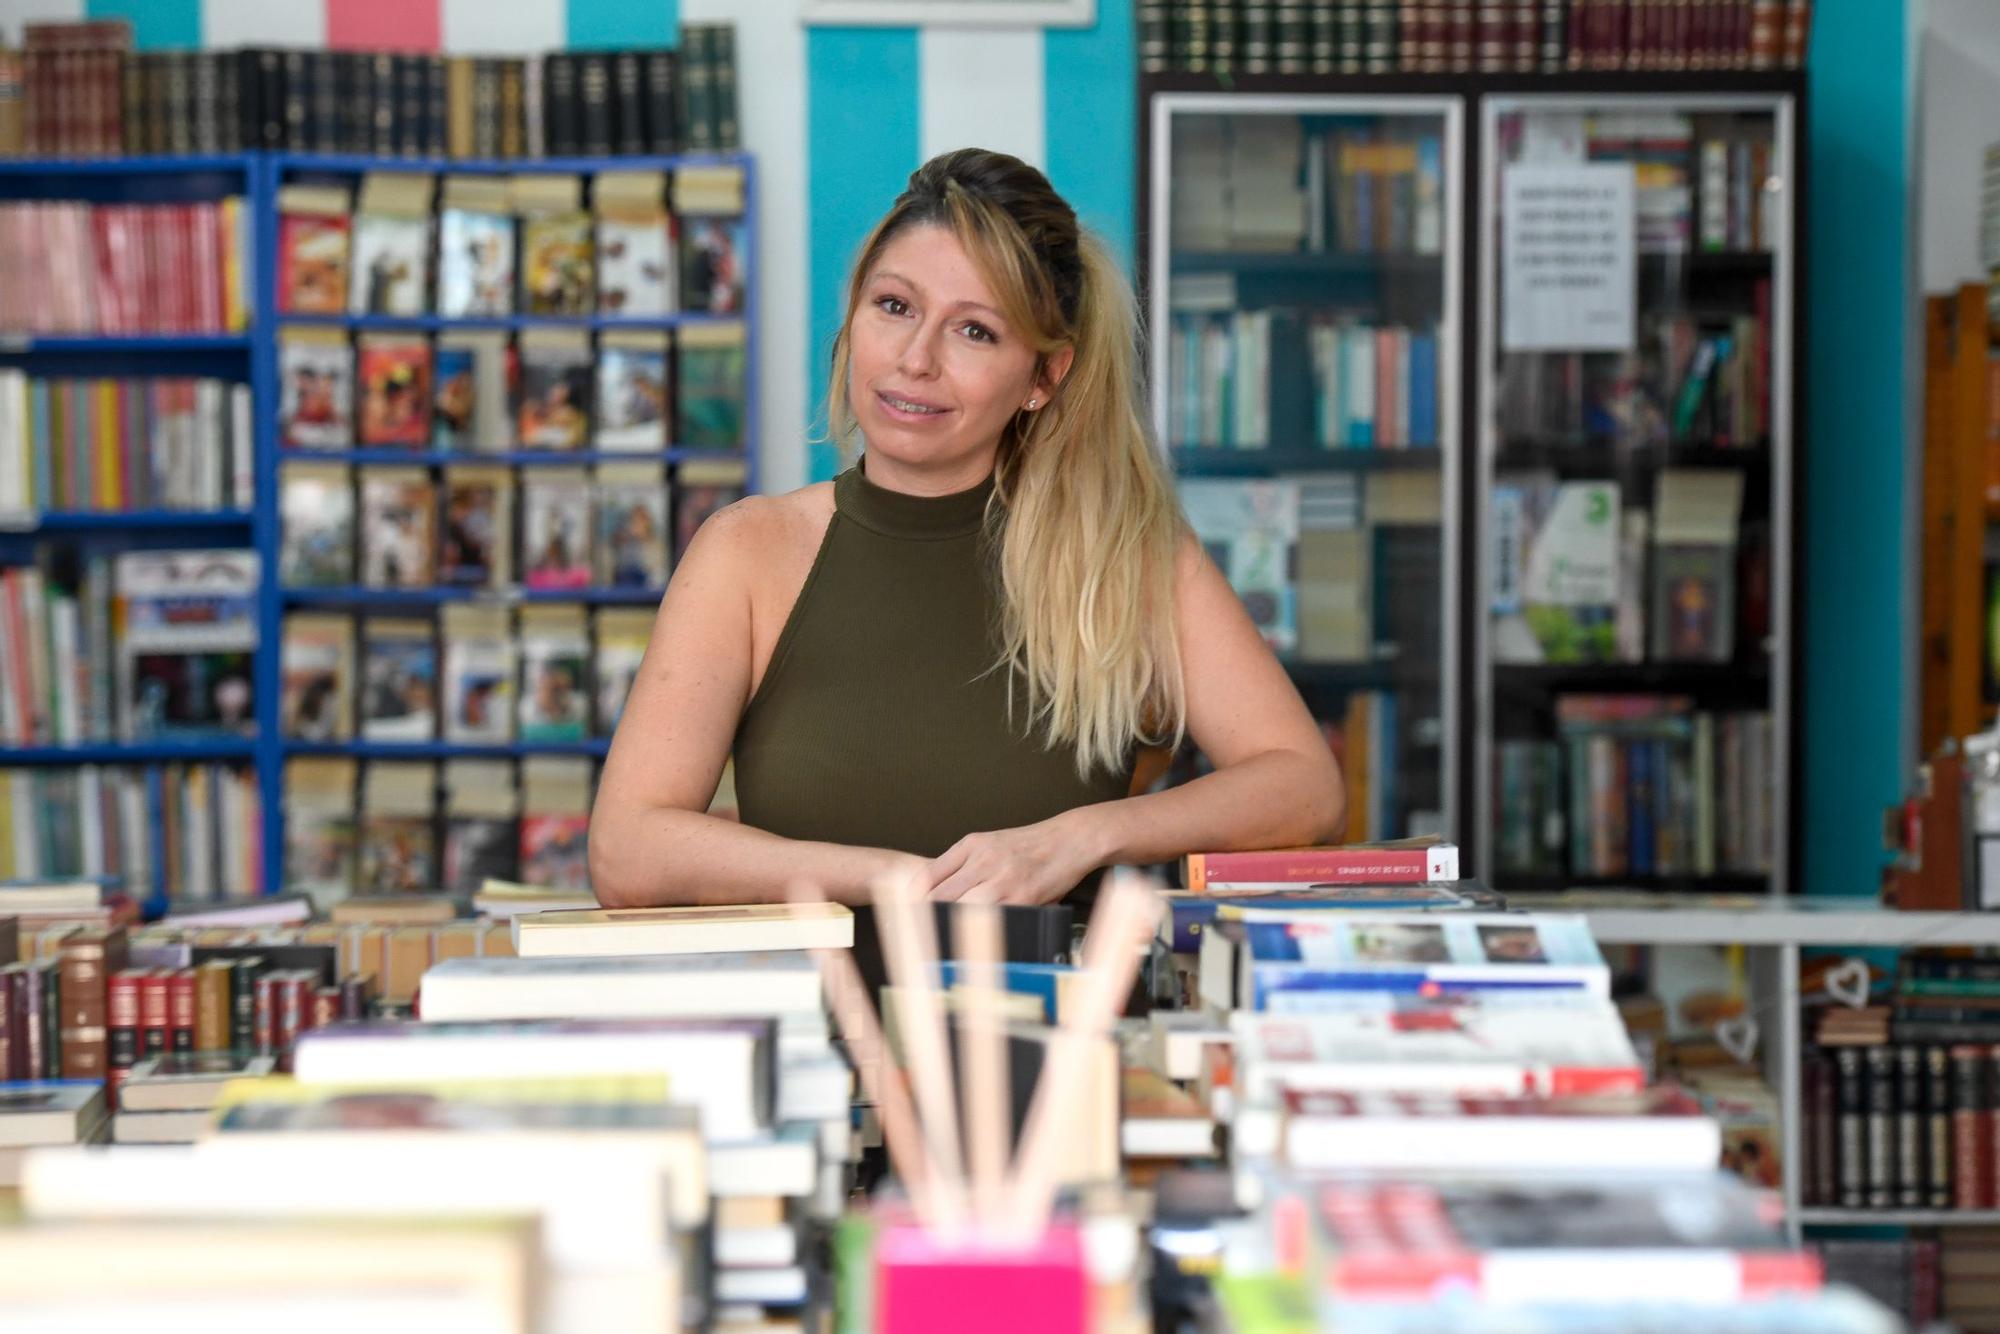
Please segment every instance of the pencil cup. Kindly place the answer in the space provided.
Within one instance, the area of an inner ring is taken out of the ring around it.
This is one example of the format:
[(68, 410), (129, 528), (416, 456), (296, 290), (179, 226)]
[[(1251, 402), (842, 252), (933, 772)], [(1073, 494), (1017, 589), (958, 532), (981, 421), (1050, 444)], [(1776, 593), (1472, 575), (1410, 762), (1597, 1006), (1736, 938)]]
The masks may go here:
[(876, 1334), (933, 1334), (944, 1329), (959, 1334), (1009, 1334), (1028, 1329), (1040, 1334), (1082, 1334), (1089, 1328), (1090, 1290), (1080, 1236), (1074, 1224), (1054, 1223), (1027, 1246), (1002, 1247), (974, 1234), (947, 1241), (910, 1222), (884, 1225), (876, 1237), (874, 1314)]

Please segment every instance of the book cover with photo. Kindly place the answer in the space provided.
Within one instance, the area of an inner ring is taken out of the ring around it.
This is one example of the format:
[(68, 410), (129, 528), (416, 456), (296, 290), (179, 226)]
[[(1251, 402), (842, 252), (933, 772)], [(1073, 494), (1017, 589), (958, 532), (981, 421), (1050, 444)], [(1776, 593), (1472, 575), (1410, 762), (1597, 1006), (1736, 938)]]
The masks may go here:
[(591, 651), (582, 607), (527, 606), (520, 613), (520, 651), (521, 673), (518, 695), (520, 740), (536, 742), (570, 742), (583, 740), (588, 733), (590, 698), (589, 672)]
[(514, 226), (511, 215), (448, 206), (441, 214), (439, 228), (438, 314), (447, 318), (508, 316), (513, 313), (515, 282)]
[(598, 388), (595, 405), (597, 413), (596, 442), (600, 449), (611, 451), (662, 452), (669, 446), (667, 423), (670, 390), (666, 335), (611, 333), (602, 337), (597, 364)]
[(1286, 480), (1193, 479), (1178, 483), (1181, 502), (1195, 535), (1234, 590), (1268, 645), (1276, 652), (1289, 652), (1297, 648), (1299, 629), (1296, 586), (1292, 577), (1300, 536), (1299, 483)]
[(280, 480), (281, 539), (280, 582), (287, 587), (301, 588), (346, 586), (352, 582), (354, 569), (354, 504), (350, 473), (343, 465), (291, 464), (281, 467)]
[(356, 889), (359, 894), (386, 895), (416, 894), (437, 889), (439, 869), (433, 817), (426, 815), (367, 812), (362, 816), (356, 872)]
[(1644, 646), (1634, 634), (1619, 635), (1621, 608), (1644, 606), (1638, 571), (1625, 553), (1626, 530), (1618, 482), (1609, 480), (1560, 480), (1551, 472), (1502, 474), (1496, 478), (1491, 502), (1494, 567), (1490, 605), (1495, 662), (1524, 664), (1632, 661), (1640, 658)]
[(492, 331), (450, 331), (436, 339), (431, 442), (439, 450), (496, 453), (511, 449), (518, 364), (516, 351), (504, 332)]
[(429, 218), (362, 213), (355, 218), (349, 297), (349, 313), (361, 315), (419, 316), (425, 314), (430, 286), (429, 260), (431, 223)]
[(492, 744), (511, 742), (514, 731), (515, 652), (509, 613), (503, 606), (449, 605), (443, 608), (444, 740), (455, 743)]
[(589, 887), (587, 852), (588, 814), (539, 815), (529, 814), (521, 819), (521, 840), (520, 875), (523, 882), (560, 890), (587, 892)]
[(668, 576), (667, 521), (667, 489), (663, 474), (656, 468), (620, 464), (599, 467), (596, 504), (598, 534), (596, 546), (597, 584), (605, 588), (664, 589)]
[(356, 761), (344, 757), (297, 757), (286, 764), (284, 779), (284, 885), (309, 895), (320, 910), (346, 898), (353, 888), (355, 864)]
[(357, 362), (360, 390), (358, 439), (363, 446), (400, 445), (420, 449), (430, 437), (430, 412), (432, 404), (432, 351), (429, 341), (420, 337), (364, 335), (358, 342)]
[(520, 271), (523, 313), (540, 316), (587, 316), (595, 312), (595, 260), (591, 219), (587, 213), (531, 214), (522, 223)]
[(366, 741), (419, 742), (433, 740), (437, 733), (438, 655), (432, 622), (422, 618), (368, 617), (362, 624), (360, 707), (362, 736)]
[(348, 264), (352, 229), (346, 189), (339, 187), (285, 186), (279, 191), (278, 269), (278, 308), (286, 313), (339, 314), (345, 311), (348, 289)]
[(116, 559), (117, 602), (113, 618), (123, 629), (119, 658), (121, 739), (132, 741), (252, 736), (256, 733), (253, 662), (258, 643), (255, 601), (259, 570), (256, 552), (237, 550), (127, 552)]
[(293, 447), (324, 449), (347, 448), (354, 442), (353, 401), (353, 350), (339, 330), (287, 329), (281, 334), (279, 356), (280, 395), (279, 426), (282, 443)]
[(660, 316), (674, 313), (675, 293), (673, 220), (663, 214), (648, 221), (601, 217), (597, 224), (598, 308), (601, 314), (632, 318)]
[(744, 308), (745, 221), (740, 217), (684, 217), (680, 225), (681, 297), (685, 310), (719, 315), (740, 313)]
[(572, 589), (589, 587), (592, 576), (592, 536), (590, 487), (582, 469), (537, 468), (529, 471), (523, 486), (524, 527), (521, 566), (524, 584), (535, 589)]
[(590, 438), (594, 370), (587, 336), (537, 330), (524, 335), (520, 340), (518, 389), (516, 415), (516, 438), (523, 449), (580, 450)]
[(598, 735), (608, 737), (614, 734), (645, 654), (655, 615), (651, 609), (613, 607), (600, 609), (595, 618), (596, 655), (594, 672), (597, 688), (596, 719)]
[(502, 467), (449, 467), (444, 473), (444, 497), (439, 552), (439, 582), (448, 586), (495, 587), (510, 582), (513, 472)]
[(434, 564), (435, 492), (428, 473), (420, 469), (382, 468), (361, 470), (361, 583), (372, 588), (410, 588), (431, 586)]
[(677, 331), (675, 384), (677, 400), (676, 445), (695, 449), (740, 449), (744, 443), (744, 398), (745, 346), (743, 326), (734, 323), (722, 325), (689, 325)]
[(283, 626), (281, 717), (281, 732), (285, 737), (312, 742), (342, 742), (352, 739), (351, 693), (354, 658), (353, 624), (348, 617), (297, 613), (287, 616)]
[(521, 840), (519, 820), (512, 816), (493, 817), (453, 814), (447, 818), (444, 866), (444, 887), (447, 893), (457, 896), (475, 894), (490, 879), (520, 881), (520, 856)]

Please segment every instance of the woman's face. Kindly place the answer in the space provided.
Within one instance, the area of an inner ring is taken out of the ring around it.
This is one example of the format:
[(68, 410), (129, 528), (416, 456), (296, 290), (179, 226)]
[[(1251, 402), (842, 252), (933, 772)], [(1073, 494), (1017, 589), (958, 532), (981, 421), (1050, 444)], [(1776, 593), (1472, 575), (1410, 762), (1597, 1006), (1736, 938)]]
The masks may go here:
[(848, 397), (871, 456), (930, 471), (957, 463), (978, 474), (964, 485), (972, 485), (989, 470), (1002, 428), (1034, 396), (1037, 355), (1024, 331), (1009, 327), (999, 312), (1000, 304), (955, 236), (940, 225), (909, 226), (886, 245), (865, 280), (849, 328)]

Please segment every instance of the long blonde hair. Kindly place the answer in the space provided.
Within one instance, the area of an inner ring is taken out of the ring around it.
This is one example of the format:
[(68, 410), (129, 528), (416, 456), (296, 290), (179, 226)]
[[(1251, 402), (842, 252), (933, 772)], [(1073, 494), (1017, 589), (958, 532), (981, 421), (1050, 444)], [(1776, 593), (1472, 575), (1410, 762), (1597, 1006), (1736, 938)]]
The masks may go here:
[(1007, 322), (1035, 343), (1039, 383), (1052, 352), (1073, 347), (1074, 360), (1044, 407), (1016, 413), (1001, 432), (989, 520), (1000, 587), (999, 668), (1013, 671), (1024, 687), (1032, 723), (1043, 725), (1050, 748), (1073, 748), (1079, 774), (1124, 768), (1137, 744), (1177, 745), (1185, 731), (1185, 685), (1179, 657), (1174, 595), (1177, 558), (1188, 531), (1173, 485), (1147, 427), (1137, 370), (1138, 324), (1132, 290), (1114, 261), (1040, 172), (1012, 155), (966, 148), (939, 155), (921, 166), (862, 247), (850, 280), (846, 315), (835, 343), (826, 412), (831, 437), (851, 451), (859, 441), (848, 390), (849, 330), (867, 277), (889, 240), (913, 225), (940, 225), (956, 236), (995, 293)]

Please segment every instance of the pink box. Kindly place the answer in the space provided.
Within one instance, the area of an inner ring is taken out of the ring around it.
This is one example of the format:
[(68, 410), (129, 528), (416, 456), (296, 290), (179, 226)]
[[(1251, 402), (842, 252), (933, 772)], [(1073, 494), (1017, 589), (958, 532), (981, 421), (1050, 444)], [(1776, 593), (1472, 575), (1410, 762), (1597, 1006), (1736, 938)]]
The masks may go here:
[(947, 1244), (913, 1223), (884, 1223), (875, 1242), (875, 1313), (877, 1334), (1009, 1334), (1028, 1329), (1040, 1334), (1084, 1334), (1089, 1327), (1090, 1296), (1078, 1230), (1071, 1224), (1053, 1224), (1029, 1246), (1001, 1248), (974, 1234)]

